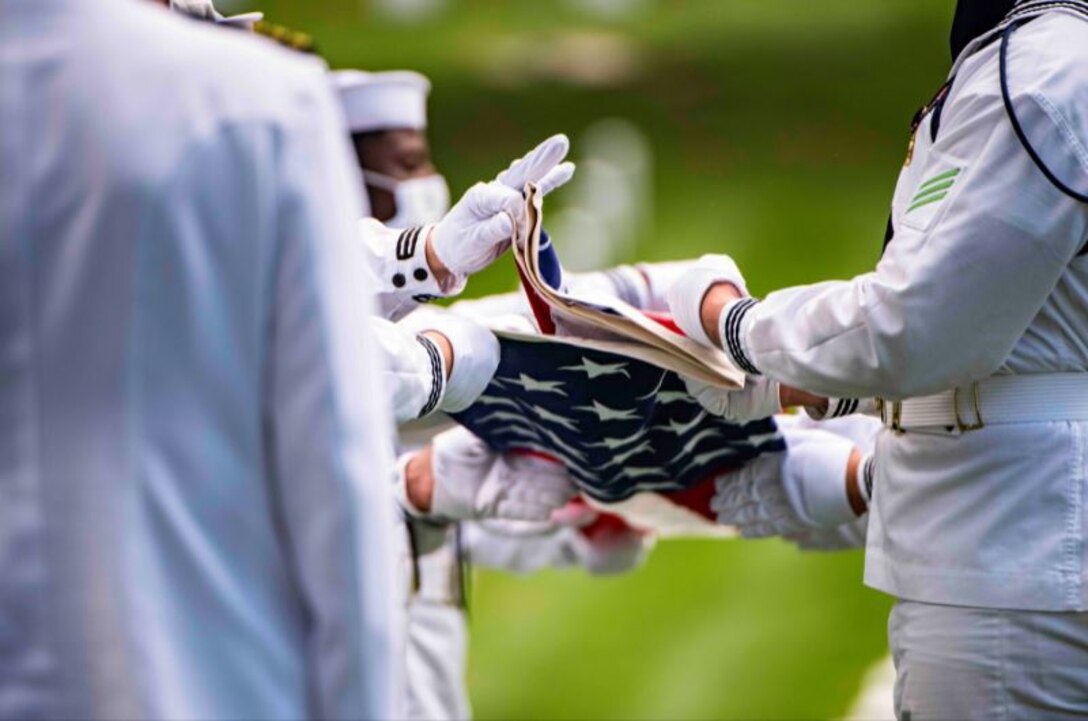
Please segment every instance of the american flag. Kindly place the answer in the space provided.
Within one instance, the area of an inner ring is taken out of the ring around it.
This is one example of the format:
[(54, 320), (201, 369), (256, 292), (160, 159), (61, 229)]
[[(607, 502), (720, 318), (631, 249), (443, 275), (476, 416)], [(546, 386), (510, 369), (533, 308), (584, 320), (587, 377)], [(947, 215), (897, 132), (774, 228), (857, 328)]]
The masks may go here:
[[(497, 451), (524, 451), (543, 454), (561, 461), (586, 495), (605, 503), (619, 502), (644, 491), (683, 496), (693, 491), (713, 489), (713, 477), (741, 466), (763, 453), (784, 451), (785, 444), (772, 418), (739, 425), (709, 414), (686, 392), (684, 382), (677, 374), (629, 357), (546, 339), (528, 340), (500, 337), (501, 358), (497, 371), (482, 396), (466, 410), (453, 417)], [(541, 264), (546, 280), (555, 286), (562, 282), (560, 266), (549, 243), (543, 242)], [(553, 328), (545, 305), (532, 303), (540, 328)], [(706, 516), (708, 512), (709, 494), (700, 492), (697, 502), (680, 502)]]
[(683, 381), (674, 373), (631, 358), (557, 342), (537, 342), (500, 337), (501, 357), (498, 369), (481, 398), (454, 418), (497, 451), (528, 451), (545, 454), (561, 461), (586, 495), (603, 502), (622, 501), (641, 491), (674, 492), (691, 488), (727, 470), (737, 468), (761, 454), (784, 450), (785, 444), (772, 418), (739, 425), (709, 414), (686, 392)]

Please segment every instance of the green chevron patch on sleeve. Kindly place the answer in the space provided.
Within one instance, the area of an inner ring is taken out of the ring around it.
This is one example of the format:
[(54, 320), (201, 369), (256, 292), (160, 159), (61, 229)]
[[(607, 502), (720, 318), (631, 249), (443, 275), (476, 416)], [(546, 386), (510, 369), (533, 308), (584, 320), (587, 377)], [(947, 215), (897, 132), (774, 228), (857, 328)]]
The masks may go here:
[(962, 168), (953, 168), (942, 172), (928, 179), (921, 184), (912, 199), (906, 212), (909, 213), (917, 209), (944, 199), (950, 191)]

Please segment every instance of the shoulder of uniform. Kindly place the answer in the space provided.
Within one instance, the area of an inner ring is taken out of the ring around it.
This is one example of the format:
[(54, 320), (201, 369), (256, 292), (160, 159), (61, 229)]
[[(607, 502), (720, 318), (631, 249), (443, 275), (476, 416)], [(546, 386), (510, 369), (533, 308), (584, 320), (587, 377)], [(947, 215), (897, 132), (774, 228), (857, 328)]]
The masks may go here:
[(1008, 56), (1009, 90), (1015, 95), (1041, 94), (1056, 102), (1072, 101), (1083, 104), (1088, 97), (1088, 18), (1061, 12), (1052, 12), (1022, 26), (1012, 34), (1009, 41)]
[(305, 111), (314, 103), (326, 102), (331, 95), (327, 87), (326, 68), (319, 58), (291, 51), (261, 36), (218, 28), (209, 24), (176, 21), (170, 31), (169, 47), (160, 58), (162, 75), (176, 85), (179, 96), (204, 97), (210, 101), (199, 105), (224, 119), (281, 121)]
[(1008, 36), (1008, 44), (1004, 59), (1003, 93), (1007, 93), (1007, 107), (1017, 134), (1050, 179), (1069, 193), (1088, 197), (1088, 17), (1053, 11), (1026, 24)]

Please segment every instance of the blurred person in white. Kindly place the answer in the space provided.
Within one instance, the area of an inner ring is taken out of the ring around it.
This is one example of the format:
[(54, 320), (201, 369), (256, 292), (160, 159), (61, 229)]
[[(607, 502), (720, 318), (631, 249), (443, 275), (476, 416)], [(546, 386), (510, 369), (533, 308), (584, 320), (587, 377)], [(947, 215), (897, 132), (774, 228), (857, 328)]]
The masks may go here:
[(393, 512), (389, 498), (392, 425), (371, 316), (373, 290), (356, 237), (358, 171), (351, 166), (339, 109), (319, 67), (262, 41), (182, 20), (150, 4), (115, 0), (0, 0), (0, 378), (0, 686), (0, 718), (394, 718), (400, 716), (400, 613), (394, 595)]
[[(740, 270), (727, 257), (707, 258), (676, 284), (669, 303), (686, 332), (724, 350), (751, 375), (753, 389), (785, 384), (834, 397), (828, 415), (859, 408), (873, 397), (885, 427), (877, 439), (865, 582), (898, 598), (889, 621), (889, 642), (897, 670), (895, 708), (901, 719), (1084, 718), (1088, 710), (1088, 561), (1084, 499), (1088, 491), (1088, 178), (1088, 1), (960, 1), (953, 31), (953, 66), (946, 83), (919, 115), (894, 195), (882, 258), (874, 270), (856, 278), (776, 291), (760, 302), (748, 296)], [(743, 417), (748, 391), (725, 398), (720, 410)]]

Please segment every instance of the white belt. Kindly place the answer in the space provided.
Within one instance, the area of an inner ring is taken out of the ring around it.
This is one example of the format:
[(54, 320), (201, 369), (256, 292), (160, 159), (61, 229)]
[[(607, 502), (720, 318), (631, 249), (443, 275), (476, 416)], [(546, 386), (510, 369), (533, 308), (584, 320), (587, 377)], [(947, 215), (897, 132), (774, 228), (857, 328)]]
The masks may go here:
[(1088, 372), (1026, 375), (1005, 375), (993, 376), (966, 386), (931, 395), (894, 402), (878, 400), (877, 406), (883, 425), (897, 431), (925, 428), (942, 427), (963, 432), (977, 430), (987, 425), (1059, 421), (1088, 421)]

